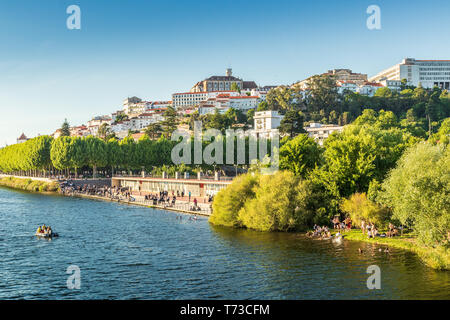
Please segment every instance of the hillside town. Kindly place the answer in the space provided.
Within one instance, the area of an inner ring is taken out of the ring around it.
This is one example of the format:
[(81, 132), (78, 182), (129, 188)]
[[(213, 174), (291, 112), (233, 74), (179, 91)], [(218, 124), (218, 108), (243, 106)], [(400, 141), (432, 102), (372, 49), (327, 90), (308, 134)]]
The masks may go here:
[[(350, 93), (371, 97), (384, 88), (397, 93), (409, 86), (421, 86), (426, 89), (437, 87), (443, 90), (448, 90), (450, 86), (450, 60), (419, 60), (407, 58), (401, 62), (369, 78), (367, 74), (361, 73), (356, 73), (349, 69), (336, 69), (330, 70), (320, 75), (313, 76), (290, 85), (270, 85), (260, 86), (254, 81), (244, 80), (238, 77), (234, 76), (231, 68), (226, 69), (225, 75), (215, 75), (195, 83), (189, 91), (173, 93), (171, 99), (167, 101), (145, 101), (138, 97), (128, 97), (122, 101), (122, 108), (109, 114), (96, 116), (82, 125), (70, 126), (70, 135), (79, 137), (109, 135), (122, 139), (130, 135), (137, 140), (144, 134), (148, 126), (161, 124), (165, 119), (165, 114), (171, 107), (176, 113), (177, 121), (177, 129), (192, 133), (187, 118), (219, 114), (224, 115), (231, 109), (247, 116), (246, 134), (265, 137), (270, 137), (277, 133), (284, 116), (283, 112), (262, 107), (267, 100), (268, 94), (288, 88), (296, 91), (304, 99), (311, 90), (312, 79), (319, 77), (333, 79), (337, 94), (344, 95)], [(335, 123), (322, 119), (318, 121), (306, 121), (304, 130), (320, 144), (334, 131), (342, 131), (343, 123)], [(51, 135), (56, 138), (62, 135), (61, 128), (57, 128)], [(17, 144), (25, 141), (29, 138), (24, 133), (17, 139)]]

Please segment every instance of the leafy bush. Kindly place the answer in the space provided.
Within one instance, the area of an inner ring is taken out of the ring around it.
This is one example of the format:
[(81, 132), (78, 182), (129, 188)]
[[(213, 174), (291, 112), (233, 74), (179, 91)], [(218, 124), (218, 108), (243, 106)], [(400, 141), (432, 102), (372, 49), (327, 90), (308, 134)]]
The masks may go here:
[(244, 205), (244, 204), (255, 196), (254, 188), (257, 184), (259, 179), (258, 175), (245, 174), (238, 177), (226, 188), (222, 190), (215, 196), (213, 204), (213, 212), (209, 220), (212, 224), (227, 226), (242, 226), (238, 218), (238, 212)]
[(360, 225), (362, 221), (374, 223), (378, 227), (385, 226), (390, 216), (389, 208), (383, 207), (368, 199), (365, 193), (355, 193), (348, 199), (344, 199), (341, 205), (341, 210), (349, 215), (355, 225)]
[(421, 143), (409, 149), (399, 161), (398, 165), (390, 174), (383, 185), (383, 201), (393, 209), (393, 216), (403, 224), (410, 226), (417, 232), (418, 240), (427, 245), (448, 244), (448, 234), (450, 230), (450, 148), (443, 144), (434, 146), (428, 143)]
[(329, 220), (323, 195), (311, 181), (303, 180), (290, 171), (279, 171), (273, 175), (246, 174), (237, 178), (226, 188), (222, 190), (216, 195), (213, 205), (213, 212), (210, 218), (210, 222), (218, 225), (244, 227), (262, 231), (280, 231), (303, 230), (315, 223), (325, 223)]
[(298, 224), (298, 214), (296, 214), (296, 198), (299, 178), (295, 176), (292, 172), (284, 171), (280, 171), (273, 175), (260, 176), (258, 187), (255, 190), (255, 197), (246, 202), (243, 208), (239, 210), (238, 219), (248, 228), (263, 231), (289, 231), (297, 228)]

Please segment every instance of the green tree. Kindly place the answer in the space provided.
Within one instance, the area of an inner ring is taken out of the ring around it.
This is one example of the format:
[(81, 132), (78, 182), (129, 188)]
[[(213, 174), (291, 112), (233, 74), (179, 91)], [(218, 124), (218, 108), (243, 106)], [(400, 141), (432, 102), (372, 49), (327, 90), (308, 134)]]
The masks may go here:
[(113, 176), (114, 174), (114, 169), (122, 165), (124, 161), (124, 155), (117, 139), (113, 138), (112, 138), (107, 141), (106, 147), (107, 151), (107, 160), (108, 164), (111, 168), (111, 172)]
[(341, 205), (341, 210), (349, 215), (355, 225), (360, 225), (363, 220), (367, 223), (370, 222), (375, 224), (379, 228), (385, 226), (390, 216), (388, 208), (381, 206), (374, 202), (368, 199), (365, 193), (355, 193), (348, 199), (344, 199)]
[(89, 136), (84, 139), (86, 156), (86, 163), (93, 168), (93, 178), (96, 178), (97, 170), (98, 167), (103, 167), (107, 165), (108, 161), (108, 157), (106, 147), (106, 143), (102, 140), (93, 136)]
[(393, 95), (392, 91), (387, 87), (381, 87), (375, 92), (374, 96), (377, 97), (387, 98), (391, 98)]
[(163, 129), (160, 123), (156, 122), (149, 125), (145, 130), (145, 134), (152, 139), (154, 139), (158, 138), (163, 130)]
[(259, 103), (257, 109), (257, 111), (265, 111), (269, 110), (269, 103), (268, 105), (267, 101), (263, 101)]
[(332, 77), (324, 75), (319, 76), (317, 75), (308, 79), (307, 84), (308, 90), (306, 94), (306, 100), (307, 110), (310, 112), (318, 112), (323, 109), (325, 117), (328, 117), (329, 113), (333, 110), (337, 109), (340, 105), (339, 96), (337, 88), (335, 79)]
[(285, 113), (285, 115), (281, 121), (279, 128), (280, 133), (284, 134), (288, 134), (290, 137), (294, 137), (297, 134), (306, 132), (305, 131), (303, 127), (304, 117), (304, 116), (302, 112), (298, 110), (291, 110)]
[(162, 121), (161, 126), (162, 126), (164, 135), (169, 138), (174, 130), (176, 130), (178, 122), (176, 110), (171, 106), (170, 105), (164, 113), (163, 112), (164, 121)]
[(242, 175), (234, 179), (232, 183), (225, 189), (220, 190), (215, 197), (213, 204), (213, 212), (209, 219), (212, 224), (233, 227), (241, 227), (242, 225), (238, 218), (238, 211), (244, 206), (246, 202), (253, 198), (255, 194), (253, 188), (257, 185), (259, 177), (247, 174), (249, 175)]
[(280, 171), (273, 175), (268, 175), (260, 176), (258, 188), (255, 189), (255, 196), (245, 203), (244, 207), (239, 210), (238, 218), (245, 227), (261, 231), (286, 231), (295, 230), (299, 228), (296, 210), (296, 198), (299, 179), (293, 173), (286, 171)]
[(56, 139), (52, 142), (50, 155), (53, 166), (57, 169), (62, 170), (66, 169), (71, 168), (72, 164), (71, 158), (70, 156), (69, 149), (72, 139), (66, 136), (61, 136)]
[(450, 199), (449, 195), (450, 185), (450, 149), (442, 145), (433, 145), (426, 143), (419, 143), (406, 152), (399, 161), (397, 166), (389, 175), (383, 185), (384, 192), (383, 197), (385, 204), (392, 208), (394, 218), (399, 220), (404, 225), (408, 225), (416, 231), (419, 241), (429, 246), (446, 243), (450, 226)]
[(322, 150), (314, 140), (305, 134), (301, 134), (290, 140), (281, 146), (279, 151), (280, 157), (280, 169), (288, 170), (299, 176), (305, 178), (310, 171), (320, 164), (320, 159), (322, 152)]
[(110, 139), (113, 133), (111, 130), (111, 129), (107, 123), (102, 123), (104, 124), (101, 124), (98, 130), (98, 134), (97, 132), (98, 137), (106, 141)]
[(68, 119), (65, 119), (61, 127), (61, 135), (59, 136), (70, 136), (70, 126), (67, 120)]

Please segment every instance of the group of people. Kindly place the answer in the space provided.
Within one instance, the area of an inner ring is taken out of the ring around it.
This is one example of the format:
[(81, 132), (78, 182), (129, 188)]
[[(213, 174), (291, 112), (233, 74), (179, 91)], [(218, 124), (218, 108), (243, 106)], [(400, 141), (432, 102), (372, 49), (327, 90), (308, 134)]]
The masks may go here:
[(136, 201), (140, 201), (144, 203), (149, 202), (155, 206), (171, 207), (175, 207), (179, 199), (182, 207), (185, 202), (188, 207), (183, 208), (190, 211), (213, 210), (211, 209), (213, 198), (212, 194), (205, 197), (204, 202), (210, 204), (209, 208), (199, 206), (197, 197), (192, 199), (191, 192), (186, 193), (183, 191), (161, 191), (158, 193), (149, 193), (147, 194), (139, 192), (139, 195), (134, 195), (129, 188), (113, 186), (100, 186), (92, 184), (86, 184), (82, 185), (76, 184), (71, 180), (68, 180), (60, 183), (60, 192), (65, 195), (74, 196), (79, 194), (95, 196), (106, 198), (119, 201), (127, 201), (131, 202)]
[(128, 188), (122, 188), (114, 186), (113, 187), (105, 186), (99, 186), (92, 184), (76, 185), (69, 180), (60, 184), (60, 189), (62, 194), (66, 195), (70, 195), (81, 194), (94, 196), (105, 197), (112, 199), (119, 200), (126, 200), (130, 201), (134, 200)]
[(170, 206), (174, 207), (176, 202), (177, 197), (176, 197), (174, 192), (172, 192), (172, 197), (170, 197), (168, 191), (162, 191), (160, 192), (159, 193), (159, 197), (158, 195), (150, 194), (145, 195), (144, 198), (145, 201), (152, 201), (153, 205), (163, 205), (164, 207), (169, 206)]
[(363, 234), (367, 234), (368, 238), (383, 237), (391, 237), (398, 236), (399, 234), (398, 228), (391, 223), (389, 223), (388, 227), (388, 231), (385, 233), (380, 233), (373, 222), (368, 222), (366, 223), (363, 219), (361, 222), (361, 229)]
[(340, 230), (342, 231), (351, 230), (352, 226), (352, 221), (350, 217), (345, 218), (345, 220), (341, 222), (339, 218), (339, 216), (335, 216), (332, 220), (333, 225), (334, 229)]
[(316, 224), (315, 224), (313, 228), (313, 231), (309, 231), (307, 234), (307, 236), (312, 237), (317, 237), (321, 239), (327, 239), (331, 238), (331, 232), (327, 226), (323, 226), (321, 227)]
[[(197, 221), (198, 219), (198, 218), (196, 215), (192, 217), (190, 215), (188, 219), (190, 221)], [(176, 219), (179, 220), (183, 220), (183, 216), (182, 215), (178, 216), (177, 214)]]
[(38, 234), (52, 235), (52, 230), (50, 226), (46, 226), (45, 224), (43, 225), (38, 227), (37, 231), (35, 232)]

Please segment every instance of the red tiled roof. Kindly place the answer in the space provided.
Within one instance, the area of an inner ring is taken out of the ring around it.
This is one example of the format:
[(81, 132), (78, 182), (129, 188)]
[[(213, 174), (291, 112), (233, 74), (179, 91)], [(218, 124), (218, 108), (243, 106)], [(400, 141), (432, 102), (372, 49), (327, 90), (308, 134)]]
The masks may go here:
[(255, 98), (259, 98), (259, 96), (233, 96), (229, 98), (232, 99), (246, 99)]
[(383, 85), (379, 83), (371, 82), (365, 82), (364, 85), (373, 86), (379, 87), (383, 87)]
[(235, 91), (229, 91), (231, 90), (225, 91), (225, 90), (223, 91), (210, 91), (194, 92), (186, 92), (178, 93), (174, 93), (171, 95), (187, 94), (205, 94), (209, 93), (224, 92), (228, 92), (230, 93)]

